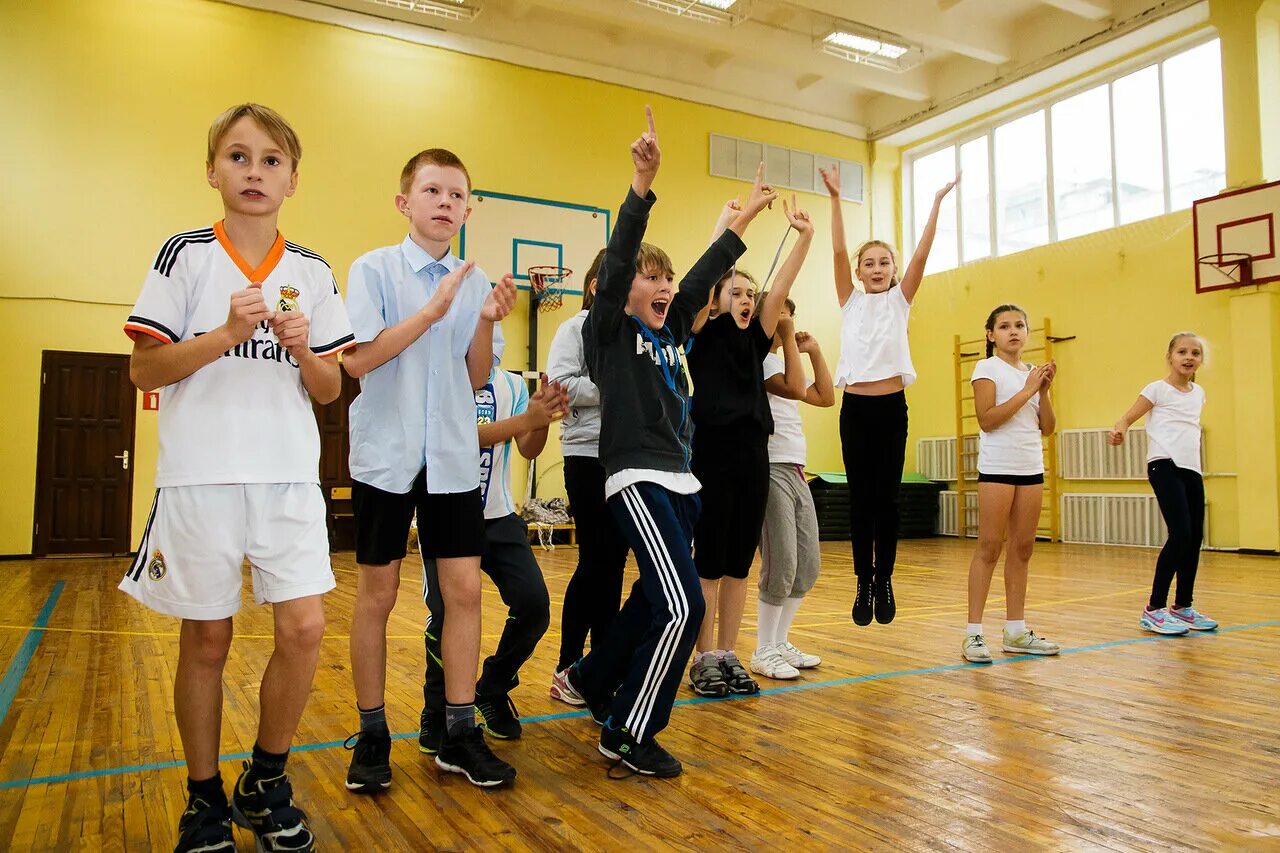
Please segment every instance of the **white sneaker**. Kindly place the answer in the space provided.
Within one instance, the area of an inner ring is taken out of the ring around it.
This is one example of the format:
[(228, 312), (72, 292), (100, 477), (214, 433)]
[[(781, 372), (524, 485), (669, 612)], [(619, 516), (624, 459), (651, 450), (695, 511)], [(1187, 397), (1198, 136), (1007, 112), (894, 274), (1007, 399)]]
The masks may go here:
[(1020, 654), (1047, 655), (1057, 655), (1060, 651), (1059, 645), (1040, 636), (1030, 629), (1026, 629), (1015, 636), (1006, 631), (1003, 635), (1003, 651), (1007, 653)]
[(803, 652), (789, 642), (783, 642), (776, 645), (785, 662), (799, 669), (805, 669), (817, 667), (821, 662), (821, 657)]
[(779, 680), (790, 680), (798, 678), (800, 674), (799, 670), (785, 659), (780, 650), (779, 643), (758, 648), (753, 654), (750, 663), (750, 670), (767, 678)]
[(966, 635), (962, 645), (962, 654), (967, 661), (977, 663), (992, 663), (992, 654), (982, 634)]

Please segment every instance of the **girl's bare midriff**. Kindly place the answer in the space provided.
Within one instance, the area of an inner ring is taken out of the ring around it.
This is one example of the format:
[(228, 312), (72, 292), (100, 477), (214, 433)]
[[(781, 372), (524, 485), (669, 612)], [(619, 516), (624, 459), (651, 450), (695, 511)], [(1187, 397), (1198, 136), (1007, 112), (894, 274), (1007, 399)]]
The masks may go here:
[(846, 384), (844, 389), (845, 393), (855, 394), (867, 396), (882, 396), (902, 391), (905, 387), (901, 376), (897, 375), (879, 380)]

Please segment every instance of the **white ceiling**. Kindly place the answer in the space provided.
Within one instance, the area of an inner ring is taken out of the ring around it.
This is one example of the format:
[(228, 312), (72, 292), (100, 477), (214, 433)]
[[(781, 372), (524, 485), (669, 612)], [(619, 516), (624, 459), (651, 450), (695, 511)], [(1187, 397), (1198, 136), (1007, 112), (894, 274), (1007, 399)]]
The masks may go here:
[[(747, 20), (733, 27), (690, 21), (624, 0), (466, 0), (483, 11), (470, 23), (453, 22), (364, 0), (228, 0), (237, 3), (381, 33), (520, 64), (598, 79), (866, 138), (888, 137), (899, 145), (921, 135), (937, 114), (983, 97), (983, 110), (1001, 106), (991, 92), (1034, 75), (1040, 87), (1079, 71), (1084, 52), (1129, 52), (1207, 17), (1203, 0), (842, 0), (738, 0), (749, 9)], [(905, 72), (887, 71), (826, 55), (814, 46), (841, 18), (887, 31), (924, 48), (924, 62)]]

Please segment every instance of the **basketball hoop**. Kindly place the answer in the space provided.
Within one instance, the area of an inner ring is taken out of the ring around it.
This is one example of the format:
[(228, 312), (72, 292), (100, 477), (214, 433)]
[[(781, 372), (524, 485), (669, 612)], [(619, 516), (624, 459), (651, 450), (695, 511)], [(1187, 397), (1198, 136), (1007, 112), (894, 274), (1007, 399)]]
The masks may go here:
[(555, 311), (562, 306), (565, 286), (572, 273), (572, 269), (556, 266), (535, 266), (529, 268), (527, 272), (531, 287), (534, 302), (538, 311), (543, 313)]
[(1253, 283), (1252, 270), (1252, 255), (1241, 252), (1222, 252), (1204, 255), (1197, 258), (1198, 264), (1206, 266), (1212, 266), (1235, 286), (1246, 286)]

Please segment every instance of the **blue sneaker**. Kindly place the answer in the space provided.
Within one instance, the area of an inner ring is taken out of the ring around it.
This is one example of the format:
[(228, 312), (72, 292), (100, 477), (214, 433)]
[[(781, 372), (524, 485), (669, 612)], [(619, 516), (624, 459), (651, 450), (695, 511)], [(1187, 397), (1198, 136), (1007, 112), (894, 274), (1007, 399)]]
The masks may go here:
[(1154, 611), (1149, 608), (1144, 608), (1139, 624), (1142, 629), (1151, 632), (1164, 635), (1182, 635), (1188, 633), (1188, 627), (1184, 621), (1172, 617), (1168, 608), (1160, 608)]
[(1183, 624), (1188, 630), (1203, 631), (1211, 631), (1218, 628), (1218, 622), (1195, 610), (1193, 606), (1189, 605), (1185, 608), (1169, 608), (1168, 612), (1174, 619), (1176, 624)]

